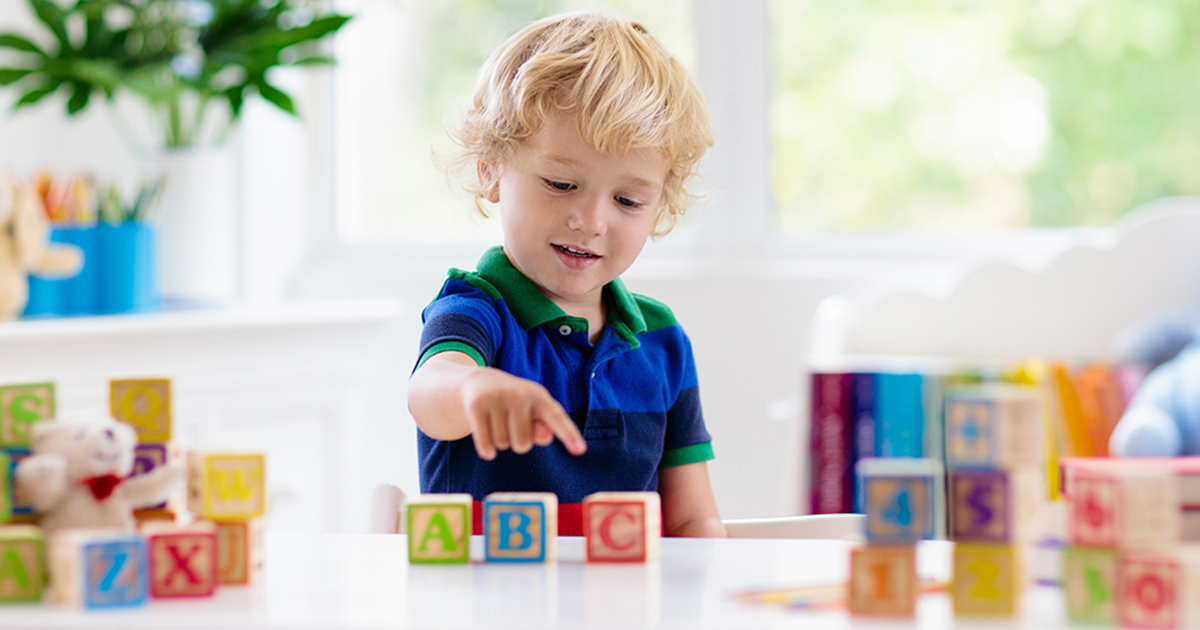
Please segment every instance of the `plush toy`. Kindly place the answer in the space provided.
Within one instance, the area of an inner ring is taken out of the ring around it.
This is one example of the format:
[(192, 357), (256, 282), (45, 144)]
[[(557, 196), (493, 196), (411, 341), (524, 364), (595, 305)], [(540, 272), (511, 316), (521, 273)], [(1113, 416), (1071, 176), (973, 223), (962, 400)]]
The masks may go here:
[(14, 319), (24, 310), (28, 297), (28, 273), (58, 277), (70, 277), (77, 274), (82, 264), (82, 256), (79, 248), (69, 245), (48, 245), (49, 222), (41, 203), (32, 189), (9, 176), (0, 175), (0, 321)]
[(71, 527), (108, 527), (134, 530), (136, 525), (132, 510), (158, 504), (166, 500), (171, 490), (186, 477), (183, 464), (169, 464), (131, 478), (137, 435), (131, 426), (107, 418), (92, 420), (66, 421), (46, 420), (36, 423), (32, 429), (32, 454), (18, 463), (15, 476), (18, 497), (41, 515), (41, 525), (48, 532)]
[(1112, 455), (1128, 457), (1164, 457), (1186, 455), (1200, 455), (1200, 327), (1193, 316), (1171, 316), (1157, 321), (1124, 345), (1132, 346), (1134, 350), (1123, 352), (1124, 360), (1157, 366), (1149, 373), (1136, 392), (1110, 438), (1109, 450)]

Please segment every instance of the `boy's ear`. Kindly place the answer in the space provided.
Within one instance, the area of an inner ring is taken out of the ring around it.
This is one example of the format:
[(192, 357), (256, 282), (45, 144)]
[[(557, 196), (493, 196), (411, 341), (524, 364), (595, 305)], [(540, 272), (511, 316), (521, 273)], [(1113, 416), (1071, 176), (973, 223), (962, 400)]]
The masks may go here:
[(493, 165), (480, 161), (477, 164), (477, 173), (479, 180), (481, 189), (485, 198), (492, 203), (499, 203), (499, 185), (497, 168)]

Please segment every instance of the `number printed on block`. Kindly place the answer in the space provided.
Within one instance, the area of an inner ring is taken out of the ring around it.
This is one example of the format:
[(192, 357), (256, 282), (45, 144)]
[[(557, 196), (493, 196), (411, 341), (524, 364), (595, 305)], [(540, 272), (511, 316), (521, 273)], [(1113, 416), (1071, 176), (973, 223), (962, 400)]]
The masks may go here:
[(1021, 587), (1015, 546), (1005, 545), (956, 543), (954, 551), (951, 593), (955, 614), (961, 616), (1013, 616), (1016, 612)]
[(953, 540), (1003, 543), (1009, 541), (1012, 534), (1011, 493), (1008, 473), (1002, 470), (988, 471), (975, 471), (957, 470), (950, 473), (951, 519), (951, 536)]
[(189, 526), (177, 526), (171, 523), (158, 523), (148, 524), (142, 529), (147, 538), (150, 567), (150, 591), (152, 596), (158, 598), (208, 596), (214, 593), (219, 582), (218, 547), (216, 528), (212, 522), (200, 521)]
[(1064, 550), (1062, 558), (1062, 570), (1064, 594), (1066, 598), (1068, 619), (1073, 624), (1100, 625), (1116, 625), (1116, 596), (1117, 552), (1111, 549), (1091, 548), (1072, 546)]
[(172, 408), (171, 383), (169, 379), (149, 378), (147, 379), (120, 379), (110, 381), (110, 407), (112, 417), (128, 423), (134, 427), (138, 434), (140, 442), (166, 442), (172, 438)]
[(931, 538), (935, 535), (936, 507), (940, 495), (935, 495), (934, 478), (940, 478), (941, 467), (929, 459), (877, 458), (860, 460), (856, 467), (862, 489), (864, 510), (866, 514), (866, 540), (878, 544), (910, 544), (924, 538)]
[(852, 614), (861, 615), (895, 616), (910, 617), (915, 614), (916, 601), (919, 595), (915, 547), (910, 545), (902, 546), (869, 545), (853, 549), (851, 553), (851, 570), (849, 607)]
[(1178, 565), (1173, 559), (1163, 557), (1130, 555), (1119, 559), (1117, 570), (1117, 618), (1122, 626), (1149, 628), (1174, 628), (1182, 625), (1181, 600), (1182, 575)]
[(1073, 476), (1070, 484), (1071, 490), (1071, 506), (1069, 512), (1069, 539), (1072, 544), (1084, 546), (1103, 547), (1116, 546), (1120, 537), (1118, 516), (1121, 508), (1120, 480), (1110, 477), (1078, 474)]
[(56, 413), (55, 388), (52, 383), (28, 384), (0, 386), (0, 447), (8, 448), (19, 447), (28, 447), (31, 443), (31, 426), (38, 421), (55, 418)]
[(40, 601), (47, 581), (45, 570), (46, 564), (46, 549), (44, 536), (40, 528), (29, 525), (22, 526), (7, 526), (0, 529), (0, 602)]
[(485, 560), (492, 562), (541, 562), (552, 561), (555, 556), (557, 533), (557, 496), (552, 493), (494, 493), (484, 498), (483, 515), (485, 543)]
[(662, 521), (661, 512), (661, 499), (657, 492), (599, 492), (586, 497), (583, 504), (583, 517), (587, 562), (648, 562), (657, 559), (660, 546)]
[(261, 517), (266, 511), (265, 457), (256, 453), (214, 453), (190, 452), (188, 458), (188, 505), (190, 510), (205, 518), (216, 520), (241, 520)]
[(217, 547), (217, 570), (219, 583), (229, 585), (244, 585), (256, 583), (261, 579), (263, 570), (263, 518), (238, 521), (220, 521), (214, 522)]
[(472, 526), (472, 496), (467, 494), (422, 494), (406, 499), (404, 506), (409, 561), (413, 563), (469, 563), (469, 542)]

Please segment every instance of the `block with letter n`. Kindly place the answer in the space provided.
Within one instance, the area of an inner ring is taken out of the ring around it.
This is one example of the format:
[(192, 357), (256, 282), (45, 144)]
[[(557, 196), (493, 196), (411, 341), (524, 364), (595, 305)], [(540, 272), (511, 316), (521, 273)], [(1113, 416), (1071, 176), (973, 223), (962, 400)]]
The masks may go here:
[(215, 523), (209, 521), (198, 521), (185, 527), (168, 522), (154, 522), (145, 524), (141, 530), (147, 539), (150, 571), (150, 593), (156, 598), (209, 596), (215, 593), (218, 583), (218, 547)]
[(257, 518), (264, 515), (266, 508), (265, 459), (262, 453), (224, 453), (192, 451), (188, 455), (188, 509), (204, 518), (216, 520), (241, 520)]
[(53, 383), (36, 383), (34, 384), (19, 384), (0, 386), (0, 448), (26, 448), (32, 443), (31, 426), (38, 421), (55, 418), (56, 411), (55, 387)]
[(171, 384), (170, 379), (154, 378), (118, 379), (110, 381), (110, 408), (112, 417), (132, 425), (137, 432), (140, 442), (145, 443), (167, 442), (172, 438), (172, 407)]
[(484, 498), (483, 515), (485, 543), (485, 560), (491, 562), (546, 562), (555, 560), (557, 533), (557, 496), (552, 493), (493, 493)]
[(51, 585), (55, 600), (62, 604), (90, 609), (141, 606), (148, 598), (149, 575), (146, 542), (143, 536), (111, 530), (82, 530), (60, 530), (52, 539), (49, 552), (50, 573), (54, 576)]
[(661, 498), (657, 492), (601, 492), (586, 496), (583, 505), (583, 520), (587, 562), (648, 562), (658, 559), (662, 531)]
[(0, 527), (0, 602), (40, 601), (47, 581), (46, 568), (46, 541), (40, 528), (30, 525)]
[(861, 485), (866, 516), (865, 538), (873, 544), (911, 544), (921, 539), (933, 538), (937, 529), (937, 522), (944, 517), (944, 498), (942, 494), (942, 468), (936, 460), (912, 458), (869, 458), (858, 461), (856, 470)]
[(472, 526), (472, 498), (470, 494), (422, 494), (406, 499), (404, 505), (405, 522), (408, 539), (408, 555), (410, 563), (466, 563), (470, 561), (469, 542)]

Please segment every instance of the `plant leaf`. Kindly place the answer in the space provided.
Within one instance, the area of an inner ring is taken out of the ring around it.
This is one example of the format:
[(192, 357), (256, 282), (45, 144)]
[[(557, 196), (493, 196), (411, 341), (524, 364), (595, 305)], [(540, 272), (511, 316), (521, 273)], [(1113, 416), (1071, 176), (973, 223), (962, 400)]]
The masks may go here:
[(30, 74), (34, 72), (34, 70), (14, 68), (0, 68), (0, 86), (4, 86), (12, 84)]
[(86, 107), (90, 98), (91, 86), (84, 82), (76, 81), (73, 85), (73, 92), (67, 103), (67, 114), (72, 116), (78, 113)]
[(335, 60), (331, 57), (322, 55), (313, 55), (294, 60), (288, 65), (299, 66), (333, 65), (335, 64)]
[(37, 103), (45, 97), (57, 90), (58, 85), (35, 89), (28, 92), (20, 98), (14, 106), (14, 110)]
[(10, 33), (2, 33), (0, 36), (0, 48), (7, 48), (23, 52), (33, 53), (44, 57), (46, 54), (43, 50), (31, 41), (18, 35)]
[(48, 27), (60, 44), (63, 51), (71, 50), (72, 48), (66, 28), (66, 13), (52, 0), (29, 0), (31, 5), (40, 21)]
[(260, 94), (266, 100), (289, 114), (296, 115), (295, 108), (291, 97), (282, 91), (268, 84), (265, 80), (255, 82), (255, 86)]

